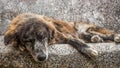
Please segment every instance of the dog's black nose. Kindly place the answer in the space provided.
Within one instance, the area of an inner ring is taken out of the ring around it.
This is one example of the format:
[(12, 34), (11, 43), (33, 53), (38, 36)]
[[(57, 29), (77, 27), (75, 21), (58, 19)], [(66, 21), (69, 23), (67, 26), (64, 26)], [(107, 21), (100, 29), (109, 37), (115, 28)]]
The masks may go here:
[(46, 60), (46, 55), (44, 54), (42, 55), (38, 55), (37, 58), (39, 61), (43, 61)]

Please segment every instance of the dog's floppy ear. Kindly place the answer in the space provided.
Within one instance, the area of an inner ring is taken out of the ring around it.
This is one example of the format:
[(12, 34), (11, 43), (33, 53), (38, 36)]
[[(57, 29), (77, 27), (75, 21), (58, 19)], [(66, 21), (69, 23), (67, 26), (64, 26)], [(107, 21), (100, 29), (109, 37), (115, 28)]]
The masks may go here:
[(15, 33), (5, 33), (4, 36), (4, 44), (7, 45), (12, 44), (12, 41), (13, 43), (16, 39), (16, 37)]

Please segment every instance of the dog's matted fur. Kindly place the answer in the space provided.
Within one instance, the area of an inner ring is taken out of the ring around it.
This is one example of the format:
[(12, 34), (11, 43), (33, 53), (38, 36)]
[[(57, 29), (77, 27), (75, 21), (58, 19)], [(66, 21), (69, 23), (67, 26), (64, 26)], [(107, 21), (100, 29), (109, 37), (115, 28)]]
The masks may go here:
[[(98, 55), (97, 51), (88, 46), (85, 42), (83, 38), (84, 37), (86, 39), (90, 39), (94, 42), (98, 41), (96, 42), (106, 39), (111, 39), (111, 36), (112, 38), (114, 34), (115, 33), (109, 30), (103, 29), (95, 30), (97, 27), (97, 29), (99, 28), (92, 24), (87, 24), (85, 25), (84, 23), (80, 24), (67, 22), (50, 18), (45, 16), (37, 15), (38, 14), (24, 13), (26, 14), (21, 14), (17, 16), (17, 17), (12, 20), (7, 30), (4, 34), (4, 41), (5, 45), (11, 45), (18, 48), (25, 47), (28, 52), (32, 55), (36, 62), (37, 61), (42, 61), (48, 58), (48, 52), (47, 48), (49, 45), (56, 44), (69, 44), (79, 51), (79, 52), (88, 57), (93, 59), (95, 57)], [(83, 40), (80, 39), (82, 34), (83, 37), (82, 38)], [(85, 28), (82, 28), (83, 26)], [(79, 24), (80, 26), (78, 26)], [(82, 27), (80, 28), (78, 27)], [(106, 32), (104, 31), (106, 30)], [(99, 36), (96, 36), (97, 35)]]

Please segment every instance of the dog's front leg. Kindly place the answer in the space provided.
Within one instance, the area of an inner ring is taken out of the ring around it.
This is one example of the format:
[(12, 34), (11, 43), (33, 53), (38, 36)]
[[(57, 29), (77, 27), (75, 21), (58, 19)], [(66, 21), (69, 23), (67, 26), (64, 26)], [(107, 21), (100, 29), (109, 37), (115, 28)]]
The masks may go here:
[(98, 52), (89, 46), (83, 41), (80, 39), (69, 37), (65, 37), (67, 36), (63, 34), (59, 34), (59, 38), (60, 37), (58, 41), (60, 40), (59, 45), (61, 43), (65, 44), (69, 44), (76, 49), (85, 56), (90, 58), (93, 59), (98, 56)]
[(90, 58), (93, 59), (98, 56), (98, 52), (89, 46), (81, 40), (75, 39), (68, 39), (68, 42), (66, 42), (76, 49), (85, 56)]

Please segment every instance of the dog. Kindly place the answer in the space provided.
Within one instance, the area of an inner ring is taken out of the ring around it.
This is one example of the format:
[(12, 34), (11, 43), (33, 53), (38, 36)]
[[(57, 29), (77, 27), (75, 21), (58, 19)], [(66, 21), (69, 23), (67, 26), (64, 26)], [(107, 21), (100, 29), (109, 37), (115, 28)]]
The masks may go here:
[[(86, 23), (82, 22), (84, 23), (67, 22), (60, 20), (55, 19), (40, 15), (36, 14), (28, 13), (24, 13), (15, 17), (11, 22), (9, 26), (4, 34), (4, 44), (7, 45), (14, 46), (12, 47), (19, 48), (20, 50), (24, 49), (28, 51), (31, 54), (35, 61), (37, 61), (37, 62), (46, 60), (48, 57), (48, 46), (55, 44), (69, 44), (76, 49), (82, 54), (87, 57), (91, 59), (93, 59), (98, 56), (98, 52), (91, 47), (86, 44), (86, 39), (90, 39), (89, 43), (90, 42), (100, 42), (104, 40), (113, 40), (113, 37), (115, 33), (109, 30), (97, 27), (96, 25)], [(116, 39), (119, 40), (119, 38)], [(115, 38), (114, 40), (116, 40)], [(101, 33), (102, 32), (104, 33)]]

